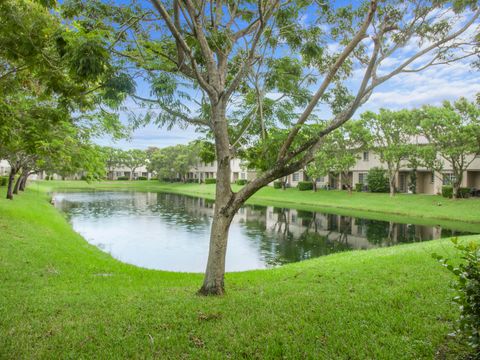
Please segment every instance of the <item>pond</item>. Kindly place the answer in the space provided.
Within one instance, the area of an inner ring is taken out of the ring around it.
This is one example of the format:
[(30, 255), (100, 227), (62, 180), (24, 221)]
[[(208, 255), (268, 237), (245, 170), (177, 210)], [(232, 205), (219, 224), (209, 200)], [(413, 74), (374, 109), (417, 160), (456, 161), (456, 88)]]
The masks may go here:
[[(214, 205), (213, 201), (201, 198), (158, 192), (101, 192), (55, 193), (54, 198), (56, 207), (66, 214), (75, 231), (79, 233), (89, 242), (123, 262), (151, 269), (188, 272), (204, 272), (207, 260), (210, 229)], [(349, 250), (368, 249), (410, 242), (424, 241), (468, 233), (432, 226), (399, 223), (269, 206), (247, 205), (240, 209), (233, 221), (230, 230), (226, 264), (227, 271), (237, 271), (266, 268)]]

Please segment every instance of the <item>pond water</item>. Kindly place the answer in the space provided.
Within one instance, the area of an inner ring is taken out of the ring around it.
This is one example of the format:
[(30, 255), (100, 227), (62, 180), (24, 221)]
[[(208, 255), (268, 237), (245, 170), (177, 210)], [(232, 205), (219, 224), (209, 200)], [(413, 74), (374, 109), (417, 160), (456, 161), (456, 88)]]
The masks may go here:
[[(209, 233), (213, 212), (214, 202), (205, 199), (174, 194), (151, 192), (86, 192), (74, 193), (55, 193), (55, 206), (66, 214), (74, 229), (89, 242), (123, 262), (151, 269), (191, 272), (204, 272), (208, 255)], [(429, 240), (444, 237), (467, 234), (438, 226), (425, 226), (359, 218), (284, 208), (247, 205), (239, 210), (231, 225), (226, 263), (227, 271), (239, 271), (253, 269), (261, 269), (321, 256), (342, 251), (389, 246), (401, 243)]]

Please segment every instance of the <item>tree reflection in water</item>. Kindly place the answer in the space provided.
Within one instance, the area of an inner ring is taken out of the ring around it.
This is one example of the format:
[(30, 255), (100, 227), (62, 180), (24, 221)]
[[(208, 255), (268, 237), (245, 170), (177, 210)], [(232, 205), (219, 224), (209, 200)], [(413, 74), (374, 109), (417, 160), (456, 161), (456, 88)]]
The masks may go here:
[[(252, 256), (253, 253), (265, 267), (294, 262), (348, 250), (389, 246), (401, 243), (421, 241), (456, 235), (465, 234), (454, 230), (444, 229), (438, 226), (426, 226), (360, 218), (285, 208), (248, 205), (240, 209), (232, 222), (231, 235), (235, 242), (242, 242), (242, 249), (249, 250), (237, 256)], [(122, 224), (122, 236), (129, 238), (129, 232), (135, 233), (142, 232), (142, 236), (153, 243), (161, 232), (178, 235), (177, 242), (169, 243), (171, 252), (173, 245), (182, 242), (183, 248), (177, 251), (187, 252), (189, 244), (208, 243), (208, 238), (202, 239), (208, 234), (214, 209), (214, 202), (206, 199), (175, 194), (136, 192), (96, 192), (94, 193), (72, 193), (56, 194), (56, 206), (66, 213), (73, 224), (77, 219), (84, 226), (88, 227), (89, 223), (100, 222), (105, 225)], [(111, 250), (115, 248), (115, 238), (104, 240)], [(108, 236), (109, 232), (104, 227), (102, 237)], [(98, 231), (92, 226), (93, 231)]]

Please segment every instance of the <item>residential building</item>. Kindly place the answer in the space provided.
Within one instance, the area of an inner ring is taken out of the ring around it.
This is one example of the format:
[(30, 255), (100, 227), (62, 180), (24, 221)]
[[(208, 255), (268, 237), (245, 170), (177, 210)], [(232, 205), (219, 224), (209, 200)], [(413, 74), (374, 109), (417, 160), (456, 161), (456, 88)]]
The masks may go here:
[(5, 176), (9, 174), (10, 170), (10, 164), (5, 160), (0, 160), (0, 176)]
[(146, 165), (139, 167), (132, 173), (132, 169), (129, 168), (123, 165), (116, 167), (111, 170), (107, 171), (107, 179), (112, 180), (117, 180), (118, 178), (125, 177), (135, 180), (141, 177), (147, 178), (149, 180), (153, 177), (152, 173), (148, 171)]
[[(119, 166), (110, 171), (108, 171), (107, 178), (111, 180), (116, 180), (120, 177), (126, 177), (130, 178), (131, 170), (130, 168), (123, 166)], [(138, 167), (132, 175), (132, 179), (137, 179), (140, 177), (145, 177), (148, 179), (152, 179), (152, 173), (148, 171), (146, 166)], [(9, 174), (11, 168), (9, 163), (5, 160), (0, 160), (0, 176), (5, 176)], [(44, 172), (39, 172), (41, 173), (31, 175), (29, 178), (31, 180), (41, 180), (46, 178), (47, 174)], [(80, 180), (83, 174), (81, 172), (64, 178), (66, 179), (67, 180)], [(50, 175), (53, 180), (62, 180), (63, 177), (57, 174)]]
[[(207, 179), (217, 177), (217, 162), (216, 160), (210, 163), (199, 162), (194, 166), (193, 166), (188, 174), (188, 179), (192, 180), (194, 179), (199, 181), (197, 182), (203, 182)], [(231, 181), (232, 183), (240, 179), (249, 181), (254, 179), (256, 176), (256, 172), (248, 169), (243, 165), (240, 159), (235, 158), (230, 161), (231, 171)]]
[[(414, 169), (408, 166), (408, 161), (404, 161), (396, 178), (396, 185), (398, 192), (408, 193), (414, 191), (411, 187), (415, 181), (415, 193), (436, 194), (441, 193), (442, 186), (450, 184), (453, 177), (453, 172), (451, 164), (445, 160), (443, 166), (443, 171), (440, 173), (421, 167)], [(370, 169), (376, 167), (386, 169), (386, 164), (382, 163), (378, 155), (372, 151), (364, 151), (359, 157), (359, 159), (348, 174), (347, 178), (340, 178), (339, 175), (331, 173), (317, 181), (317, 188), (334, 189), (345, 189), (347, 184), (355, 188), (356, 184), (362, 184), (368, 188), (367, 175)], [(472, 158), (468, 159), (472, 161), (468, 168), (464, 173), (461, 186), (471, 188), (480, 189), (480, 157)], [(308, 177), (304, 171), (301, 170), (292, 174), (287, 177), (287, 185), (291, 187), (296, 187), (300, 181), (309, 181)]]

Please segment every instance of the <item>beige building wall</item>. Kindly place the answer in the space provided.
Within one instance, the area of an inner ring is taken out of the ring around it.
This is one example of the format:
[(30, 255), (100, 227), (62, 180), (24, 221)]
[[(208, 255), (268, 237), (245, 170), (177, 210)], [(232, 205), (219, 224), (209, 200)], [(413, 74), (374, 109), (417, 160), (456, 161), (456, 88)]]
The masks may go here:
[[(422, 167), (416, 168), (417, 183), (416, 192), (427, 194), (441, 194), (443, 183), (443, 177), (452, 172), (452, 167), (450, 163), (444, 160), (442, 173), (435, 172), (433, 177), (429, 169)], [(379, 156), (372, 151), (367, 151), (361, 153), (357, 162), (351, 171), (349, 177), (353, 187), (360, 183), (364, 183), (369, 170), (375, 167), (386, 169), (386, 164), (381, 162)], [(474, 157), (473, 155), (467, 160), (472, 162), (465, 173), (464, 173), (461, 186), (480, 189), (480, 157)], [(404, 192), (409, 192), (410, 176), (413, 170), (408, 165), (408, 161), (402, 163), (400, 171), (396, 178), (396, 182), (397, 188)], [(334, 188), (341, 189), (344, 184), (334, 174), (330, 174), (317, 183), (317, 187)], [(287, 177), (287, 184), (291, 187), (296, 187), (299, 181), (304, 181), (308, 179), (302, 170)]]
[[(194, 179), (202, 182), (209, 178), (217, 178), (217, 162), (216, 160), (210, 163), (199, 162), (194, 166), (190, 170), (188, 175), (189, 179)], [(235, 158), (230, 161), (231, 171), (231, 181), (232, 183), (238, 180), (246, 180), (250, 181), (256, 178), (256, 172), (248, 169), (243, 165), (240, 159)]]
[(0, 176), (4, 176), (9, 174), (11, 168), (9, 163), (5, 160), (0, 160)]

